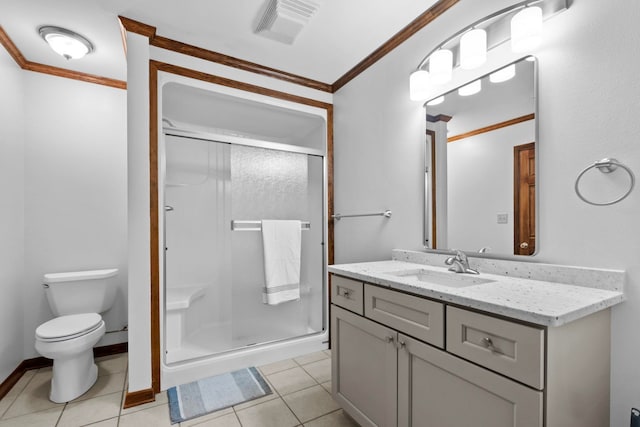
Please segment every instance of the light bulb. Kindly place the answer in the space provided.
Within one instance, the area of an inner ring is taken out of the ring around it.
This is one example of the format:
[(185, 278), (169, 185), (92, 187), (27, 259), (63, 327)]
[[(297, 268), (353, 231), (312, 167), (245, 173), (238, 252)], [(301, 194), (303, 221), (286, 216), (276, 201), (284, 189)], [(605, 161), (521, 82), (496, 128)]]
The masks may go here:
[(458, 94), (461, 96), (469, 96), (477, 93), (481, 91), (482, 85), (481, 87), (481, 82), (480, 80), (476, 80), (464, 86), (463, 86), (458, 89)]
[(516, 72), (515, 63), (494, 72), (489, 75), (490, 82), (494, 83), (498, 83), (503, 82), (509, 80), (515, 76)]
[(460, 67), (464, 69), (473, 69), (480, 66), (486, 62), (487, 54), (487, 34), (485, 30), (481, 29), (474, 29), (467, 32), (460, 38)]
[(424, 70), (417, 70), (410, 75), (410, 100), (417, 101), (424, 100), (428, 97), (430, 77), (428, 72)]
[(447, 49), (439, 49), (430, 56), (429, 61), (429, 70), (431, 77), (431, 81), (435, 84), (443, 84), (449, 82), (452, 78), (453, 56), (452, 51)]
[(435, 106), (441, 104), (443, 101), (444, 103), (445, 98), (444, 96), (440, 96), (440, 97), (435, 98), (426, 103), (427, 106)]
[(511, 22), (511, 44), (513, 52), (526, 52), (534, 49), (540, 45), (542, 36), (542, 8), (535, 6), (525, 8), (512, 17)]

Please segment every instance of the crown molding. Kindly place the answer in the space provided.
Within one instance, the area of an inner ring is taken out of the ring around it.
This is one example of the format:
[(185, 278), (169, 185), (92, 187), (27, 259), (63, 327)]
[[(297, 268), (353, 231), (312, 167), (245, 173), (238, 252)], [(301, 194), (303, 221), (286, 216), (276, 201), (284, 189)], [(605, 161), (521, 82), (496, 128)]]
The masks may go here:
[(206, 60), (212, 62), (254, 73), (263, 75), (325, 92), (332, 93), (332, 85), (330, 84), (310, 79), (280, 70), (255, 63), (189, 44), (158, 35), (155, 27), (121, 16), (119, 17), (123, 27), (128, 31), (148, 37), (150, 45), (183, 54)]
[(445, 12), (451, 7), (456, 4), (460, 0), (439, 0), (430, 8), (411, 22), (382, 45), (332, 84), (332, 93), (337, 91), (389, 53), (405, 41)]

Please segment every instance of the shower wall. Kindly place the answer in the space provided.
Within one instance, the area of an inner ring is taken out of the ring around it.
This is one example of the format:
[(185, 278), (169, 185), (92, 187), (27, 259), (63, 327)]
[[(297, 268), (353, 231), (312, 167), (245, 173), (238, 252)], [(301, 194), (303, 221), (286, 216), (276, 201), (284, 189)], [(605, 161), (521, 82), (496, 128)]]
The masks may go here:
[(284, 303), (276, 306), (262, 304), (261, 290), (264, 285), (264, 270), (261, 232), (233, 232), (232, 243), (234, 280), (233, 285), (233, 322), (234, 336), (246, 344), (302, 335), (322, 329), (322, 304), (313, 304), (314, 297), (322, 293), (322, 194), (317, 191), (322, 189), (322, 158), (295, 153), (242, 146), (231, 146), (231, 158), (232, 218), (237, 220), (294, 219), (311, 222), (311, 229), (302, 231), (301, 294), (300, 301)]
[[(324, 201), (323, 158), (318, 156), (165, 135), (165, 204), (173, 209), (165, 212), (165, 285), (167, 289), (196, 286), (205, 289), (205, 295), (191, 306), (185, 346), (180, 352), (166, 357), (169, 363), (231, 350), (262, 343), (291, 338), (323, 330), (324, 294), (324, 270), (323, 229)], [(263, 304), (264, 270), (261, 231), (232, 230), (231, 221), (259, 221), (263, 219), (292, 219), (311, 222), (311, 229), (302, 231), (301, 276), (301, 297), (299, 301), (292, 301), (273, 306)]]

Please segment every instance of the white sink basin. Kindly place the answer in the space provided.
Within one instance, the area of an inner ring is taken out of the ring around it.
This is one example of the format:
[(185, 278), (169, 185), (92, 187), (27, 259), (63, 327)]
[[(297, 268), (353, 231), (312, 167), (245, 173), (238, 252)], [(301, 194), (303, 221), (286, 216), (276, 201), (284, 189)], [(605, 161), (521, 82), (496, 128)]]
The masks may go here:
[(466, 287), (495, 282), (495, 280), (482, 278), (474, 275), (450, 272), (441, 272), (425, 269), (416, 269), (412, 270), (408, 270), (383, 273), (389, 275), (406, 278), (410, 280), (415, 280), (436, 285), (459, 288)]

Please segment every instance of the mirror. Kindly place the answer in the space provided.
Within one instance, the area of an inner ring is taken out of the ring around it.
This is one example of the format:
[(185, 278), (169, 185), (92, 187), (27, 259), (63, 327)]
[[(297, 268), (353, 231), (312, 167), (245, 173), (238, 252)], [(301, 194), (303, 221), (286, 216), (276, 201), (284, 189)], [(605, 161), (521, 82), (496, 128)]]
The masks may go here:
[(536, 67), (535, 58), (529, 56), (490, 73), (470, 83), (429, 101), (425, 105), (427, 124), (427, 141), (424, 188), (425, 192), (424, 245), (432, 249), (459, 249), (471, 252), (481, 251), (494, 255), (533, 255), (536, 250), (536, 165), (537, 136)]

